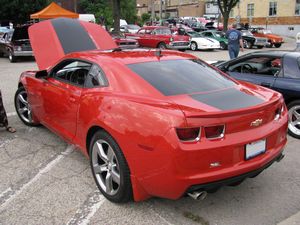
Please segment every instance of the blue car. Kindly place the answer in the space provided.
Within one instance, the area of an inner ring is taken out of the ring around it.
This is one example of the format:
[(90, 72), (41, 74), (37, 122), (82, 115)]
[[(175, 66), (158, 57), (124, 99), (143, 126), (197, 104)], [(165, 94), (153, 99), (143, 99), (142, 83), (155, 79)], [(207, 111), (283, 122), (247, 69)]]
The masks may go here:
[(261, 51), (247, 54), (229, 61), (216, 63), (214, 65), (227, 74), (238, 80), (245, 81), (260, 85), (280, 92), (284, 98), (289, 111), (289, 118), (288, 133), (294, 137), (300, 139), (300, 52), (282, 51)]

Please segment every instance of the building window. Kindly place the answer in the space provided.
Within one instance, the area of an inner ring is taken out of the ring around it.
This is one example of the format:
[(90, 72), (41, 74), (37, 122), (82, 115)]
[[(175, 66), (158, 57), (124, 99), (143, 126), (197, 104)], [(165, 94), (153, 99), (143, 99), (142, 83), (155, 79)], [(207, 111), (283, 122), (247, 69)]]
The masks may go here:
[(277, 2), (270, 2), (269, 5), (269, 16), (276, 16), (277, 14)]
[(234, 12), (233, 8), (230, 12), (229, 16), (230, 18), (234, 18)]
[(248, 4), (247, 7), (247, 17), (253, 17), (254, 15), (254, 4), (252, 3), (253, 4)]
[(300, 15), (300, 0), (296, 0), (295, 13), (295, 15)]

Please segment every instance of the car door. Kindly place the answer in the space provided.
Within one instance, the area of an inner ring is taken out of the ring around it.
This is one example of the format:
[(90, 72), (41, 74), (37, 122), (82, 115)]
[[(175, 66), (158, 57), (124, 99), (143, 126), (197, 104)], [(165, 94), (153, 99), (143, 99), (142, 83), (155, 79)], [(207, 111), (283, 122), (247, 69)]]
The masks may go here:
[(76, 134), (77, 118), (77, 114), (81, 96), (84, 86), (84, 82), (91, 66), (91, 64), (80, 60), (64, 60), (55, 67), (54, 67), (49, 76), (44, 82), (42, 92), (42, 109), (43, 113), (42, 122), (51, 129), (63, 136), (68, 140), (72, 140)]
[(273, 69), (271, 64), (274, 60), (278, 60), (277, 58), (266, 56), (251, 56), (253, 57), (244, 58), (243, 60), (239, 61), (235, 61), (227, 67), (227, 73), (231, 76), (239, 80), (250, 82), (256, 84), (270, 88), (273, 88), (276, 77), (279, 72), (280, 72), (281, 68), (278, 68), (277, 72), (275, 72), (275, 68), (274, 67)]

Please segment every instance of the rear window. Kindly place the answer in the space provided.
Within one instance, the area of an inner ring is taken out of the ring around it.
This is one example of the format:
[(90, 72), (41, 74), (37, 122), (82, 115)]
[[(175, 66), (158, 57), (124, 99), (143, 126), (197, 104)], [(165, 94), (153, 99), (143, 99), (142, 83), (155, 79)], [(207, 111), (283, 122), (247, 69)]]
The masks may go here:
[(199, 60), (192, 59), (194, 60), (173, 60), (154, 62), (148, 62), (144, 63), (132, 64), (127, 65), (130, 69), (140, 76), (163, 94), (167, 96), (174, 95), (187, 94), (201, 92), (212, 91), (231, 87), (235, 85), (234, 82), (217, 71), (208, 66), (204, 63)]

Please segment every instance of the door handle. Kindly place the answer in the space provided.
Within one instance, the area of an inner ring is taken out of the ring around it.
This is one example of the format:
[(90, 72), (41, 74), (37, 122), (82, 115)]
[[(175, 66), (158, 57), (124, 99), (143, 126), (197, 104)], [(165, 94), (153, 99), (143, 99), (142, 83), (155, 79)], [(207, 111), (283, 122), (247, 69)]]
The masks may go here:
[(262, 82), (261, 85), (262, 86), (270, 88), (271, 86), (271, 84), (266, 82)]

